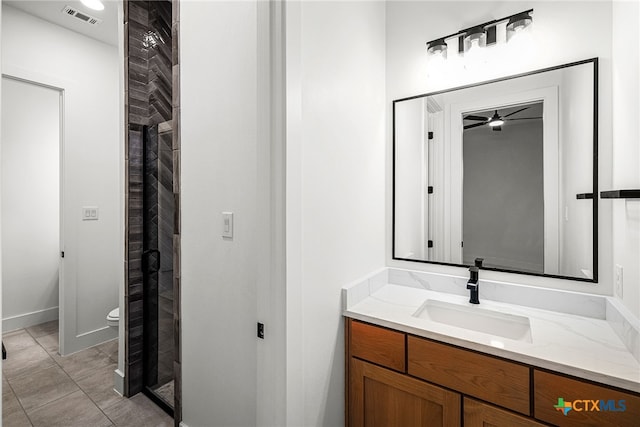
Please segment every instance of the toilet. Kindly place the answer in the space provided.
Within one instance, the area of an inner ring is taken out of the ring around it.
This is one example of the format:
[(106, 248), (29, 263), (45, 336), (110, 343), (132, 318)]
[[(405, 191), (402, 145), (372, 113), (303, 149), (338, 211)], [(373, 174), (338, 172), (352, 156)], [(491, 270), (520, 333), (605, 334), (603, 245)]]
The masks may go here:
[(116, 308), (110, 311), (106, 319), (107, 321), (107, 325), (113, 327), (117, 328), (118, 327), (119, 319), (119, 307)]

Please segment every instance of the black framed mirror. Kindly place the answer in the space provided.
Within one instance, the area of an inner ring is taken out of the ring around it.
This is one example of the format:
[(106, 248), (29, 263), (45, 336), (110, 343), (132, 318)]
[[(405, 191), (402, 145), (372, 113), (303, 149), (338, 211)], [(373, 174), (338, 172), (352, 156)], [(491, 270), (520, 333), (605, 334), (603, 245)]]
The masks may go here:
[(392, 258), (398, 260), (461, 266), (473, 265), (476, 259), (482, 259), (482, 268), (492, 270), (594, 282), (598, 280), (597, 234), (598, 140), (598, 59), (594, 58), (466, 86), (400, 99), (393, 101), (393, 185)]

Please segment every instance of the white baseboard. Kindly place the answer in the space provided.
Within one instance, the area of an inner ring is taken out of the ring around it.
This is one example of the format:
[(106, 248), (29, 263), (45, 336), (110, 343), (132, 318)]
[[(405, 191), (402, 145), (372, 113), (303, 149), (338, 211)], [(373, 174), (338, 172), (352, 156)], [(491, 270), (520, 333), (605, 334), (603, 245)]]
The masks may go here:
[(115, 370), (114, 371), (114, 390), (122, 396), (124, 396), (124, 392), (125, 378), (124, 373), (118, 369), (117, 369)]
[(54, 307), (14, 316), (3, 318), (2, 323), (2, 331), (7, 332), (36, 325), (58, 319), (59, 315), (59, 307)]

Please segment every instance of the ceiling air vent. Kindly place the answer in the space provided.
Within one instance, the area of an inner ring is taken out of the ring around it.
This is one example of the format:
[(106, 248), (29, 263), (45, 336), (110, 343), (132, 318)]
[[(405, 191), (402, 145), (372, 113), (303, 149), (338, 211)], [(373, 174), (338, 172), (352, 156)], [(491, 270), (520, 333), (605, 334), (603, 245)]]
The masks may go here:
[(96, 25), (101, 24), (102, 20), (89, 15), (80, 11), (68, 5), (62, 10), (62, 14), (63, 13), (76, 18), (82, 21), (91, 25)]

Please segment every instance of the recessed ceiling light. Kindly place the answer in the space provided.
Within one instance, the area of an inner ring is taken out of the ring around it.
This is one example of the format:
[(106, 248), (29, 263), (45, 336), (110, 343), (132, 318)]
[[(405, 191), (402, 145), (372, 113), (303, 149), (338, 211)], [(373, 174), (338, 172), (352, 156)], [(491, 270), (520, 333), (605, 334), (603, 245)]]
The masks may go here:
[(89, 8), (94, 10), (98, 10), (99, 11), (104, 9), (104, 6), (101, 0), (81, 0), (82, 4), (83, 4)]

